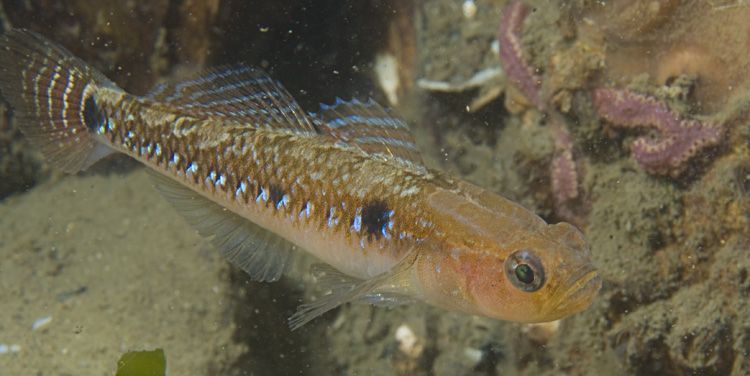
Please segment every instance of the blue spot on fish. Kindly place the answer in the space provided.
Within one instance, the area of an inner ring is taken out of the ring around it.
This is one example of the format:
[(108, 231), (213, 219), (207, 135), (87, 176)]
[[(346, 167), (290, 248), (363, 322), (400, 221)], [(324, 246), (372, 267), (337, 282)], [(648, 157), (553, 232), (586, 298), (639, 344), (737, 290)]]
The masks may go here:
[(268, 200), (268, 194), (266, 190), (262, 187), (260, 187), (259, 190), (259, 192), (256, 198), (256, 202), (264, 201), (264, 202)]
[(339, 219), (335, 216), (336, 214), (336, 208), (332, 206), (329, 210), (328, 220), (327, 223), (328, 227), (332, 227), (338, 224), (339, 223)]
[(239, 184), (239, 185), (235, 192), (235, 196), (238, 197), (246, 192), (247, 188), (246, 182), (242, 181)]
[(186, 169), (185, 174), (196, 173), (198, 169), (197, 163), (191, 162)]
[(355, 232), (359, 233), (362, 227), (362, 219), (361, 214), (356, 214), (352, 222), (352, 224), (351, 226), (354, 231)]

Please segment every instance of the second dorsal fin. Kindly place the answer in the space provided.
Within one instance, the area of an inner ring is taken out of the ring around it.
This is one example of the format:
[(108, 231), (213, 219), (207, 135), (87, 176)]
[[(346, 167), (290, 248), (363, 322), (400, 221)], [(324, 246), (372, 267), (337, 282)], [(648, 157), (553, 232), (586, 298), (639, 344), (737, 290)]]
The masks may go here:
[(212, 116), (232, 118), (238, 122), (245, 122), (249, 127), (284, 129), (296, 133), (313, 134), (317, 133), (310, 118), (285, 88), (259, 68), (243, 65), (215, 68), (200, 74), (193, 78), (184, 81), (166, 82), (156, 86), (145, 98), (167, 104), (179, 110), (195, 116)]
[(385, 158), (417, 172), (423, 173), (427, 171), (415, 142), (414, 138), (406, 123), (371, 99), (366, 102), (362, 102), (358, 100), (346, 101), (337, 98), (335, 103), (331, 105), (322, 104), (319, 113), (315, 114), (321, 132), (347, 144), (358, 147), (369, 154)]

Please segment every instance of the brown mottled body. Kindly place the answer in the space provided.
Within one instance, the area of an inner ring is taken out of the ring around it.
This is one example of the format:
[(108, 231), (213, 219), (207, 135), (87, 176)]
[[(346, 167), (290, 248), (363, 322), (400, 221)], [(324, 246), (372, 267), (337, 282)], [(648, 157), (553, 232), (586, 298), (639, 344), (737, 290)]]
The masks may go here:
[[(437, 183), (444, 185), (448, 183), (430, 174), (426, 175), (394, 167), (390, 162), (369, 156), (354, 148), (336, 144), (335, 139), (327, 137), (309, 137), (271, 128), (254, 128), (252, 124), (242, 124), (219, 117), (197, 117), (181, 114), (168, 106), (114, 92), (100, 97), (100, 105), (115, 123), (111, 129), (106, 128), (98, 135), (119, 151), (127, 154), (165, 175), (182, 183), (209, 199), (289, 240), (345, 273), (361, 278), (368, 278), (387, 271), (420, 239), (438, 236), (441, 232), (432, 222), (423, 200), (425, 187)], [(374, 203), (382, 203), (388, 217), (379, 228), (368, 228), (368, 223), (362, 223), (357, 231), (354, 227), (355, 218)]]

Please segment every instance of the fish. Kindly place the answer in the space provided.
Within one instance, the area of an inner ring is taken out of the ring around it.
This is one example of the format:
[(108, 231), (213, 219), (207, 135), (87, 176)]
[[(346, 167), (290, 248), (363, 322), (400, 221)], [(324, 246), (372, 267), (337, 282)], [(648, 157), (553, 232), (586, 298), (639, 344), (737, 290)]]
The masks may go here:
[(128, 93), (61, 46), (32, 31), (15, 28), (0, 35), (0, 93), (10, 105), (14, 120), (31, 143), (40, 149), (51, 165), (74, 175), (113, 153), (125, 154), (148, 167), (156, 188), (189, 223), (215, 246), (230, 263), (246, 272), (255, 281), (276, 282), (302, 253), (312, 255), (320, 261), (311, 268), (317, 282), (327, 294), (300, 306), (288, 322), (292, 330), (345, 303), (366, 303), (385, 307), (421, 302), (444, 309), (501, 320), (529, 323), (557, 320), (587, 309), (601, 288), (601, 277), (592, 262), (590, 246), (579, 229), (565, 222), (550, 224), (519, 204), (473, 184), (426, 167), (406, 122), (373, 100), (337, 100), (332, 104), (322, 104), (316, 112), (306, 112), (280, 83), (258, 68), (243, 64), (211, 69), (184, 80), (164, 81), (143, 97)]

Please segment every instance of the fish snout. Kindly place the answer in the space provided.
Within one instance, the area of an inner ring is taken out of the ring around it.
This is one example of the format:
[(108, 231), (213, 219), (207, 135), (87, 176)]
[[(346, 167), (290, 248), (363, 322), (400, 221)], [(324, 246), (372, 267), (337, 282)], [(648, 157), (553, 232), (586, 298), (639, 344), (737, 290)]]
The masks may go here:
[(550, 302), (551, 311), (563, 316), (565, 316), (582, 311), (589, 307), (601, 288), (602, 284), (602, 279), (597, 270), (591, 266), (587, 266), (580, 269), (569, 278), (565, 282), (562, 292), (558, 297)]

